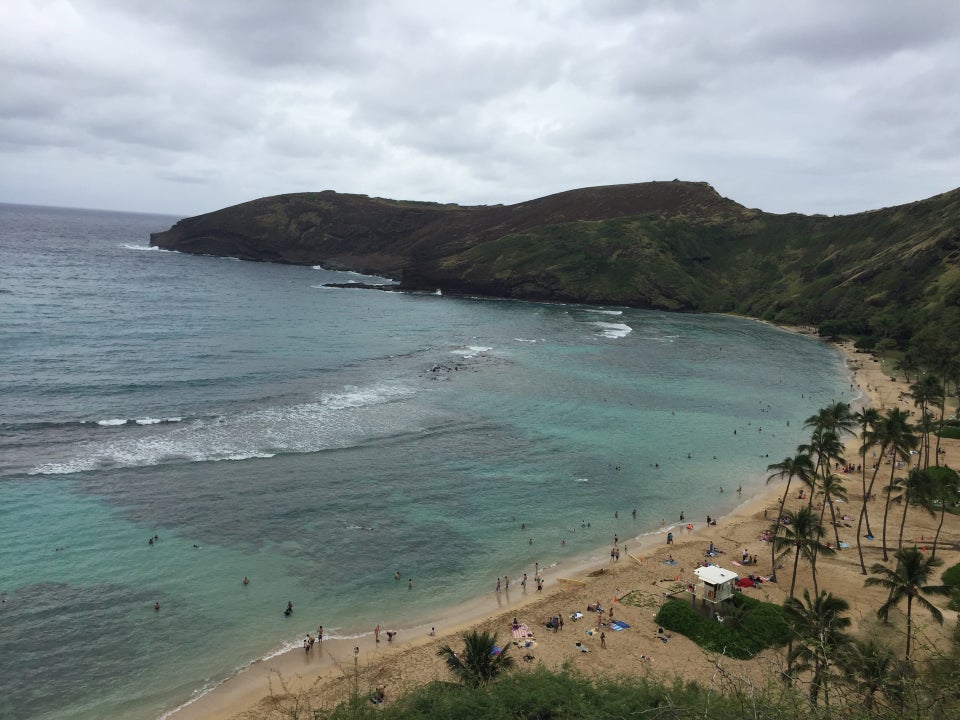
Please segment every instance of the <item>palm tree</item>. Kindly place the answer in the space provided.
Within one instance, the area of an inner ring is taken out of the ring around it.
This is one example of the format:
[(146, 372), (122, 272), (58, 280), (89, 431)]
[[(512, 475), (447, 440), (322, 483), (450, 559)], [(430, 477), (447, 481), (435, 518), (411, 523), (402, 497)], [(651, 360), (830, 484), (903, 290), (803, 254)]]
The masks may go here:
[[(874, 447), (879, 449), (873, 453), (877, 456), (870, 482), (864, 493), (859, 517), (856, 536), (859, 560), (862, 574), (867, 576), (867, 571), (863, 555), (862, 540), (862, 527), (867, 514), (867, 504), (873, 495), (873, 490), (882, 459), (887, 456), (887, 448), (889, 447), (891, 434), (889, 429), (898, 426), (903, 420), (902, 415), (905, 415), (899, 409), (893, 408), (875, 419), (870, 429), (865, 432), (863, 439), (864, 454), (867, 448)], [(868, 525), (867, 535), (873, 540), (873, 534)]]
[(894, 488), (902, 489), (901, 497), (895, 501), (903, 503), (903, 509), (898, 538), (898, 550), (903, 548), (903, 536), (907, 511), (910, 505), (917, 505), (927, 510), (931, 516), (935, 514), (933, 505), (936, 492), (932, 478), (924, 469), (912, 468), (905, 478), (901, 478), (894, 484)]
[(923, 441), (921, 448), (924, 454), (924, 467), (929, 466), (929, 453), (930, 445), (929, 438), (932, 425), (932, 419), (929, 415), (928, 409), (931, 405), (938, 406), (942, 400), (942, 384), (939, 378), (931, 374), (925, 374), (910, 386), (910, 393), (914, 400), (914, 404), (920, 408), (920, 416), (922, 420), (923, 434)]
[(807, 419), (804, 423), (805, 427), (829, 429), (841, 436), (845, 434), (852, 435), (857, 424), (856, 416), (852, 413), (850, 403), (838, 401), (819, 410), (817, 414)]
[(822, 590), (814, 601), (805, 588), (803, 602), (791, 597), (784, 602), (784, 608), (787, 619), (797, 643), (789, 649), (787, 671), (789, 675), (794, 661), (798, 670), (811, 670), (813, 674), (808, 695), (812, 704), (816, 705), (822, 688), (825, 704), (829, 704), (827, 692), (828, 667), (850, 641), (845, 631), (851, 624), (850, 618), (841, 615), (849, 609), (849, 602)]
[(941, 434), (946, 418), (946, 400), (948, 396), (948, 383), (953, 382), (955, 388), (960, 392), (960, 362), (949, 353), (943, 353), (940, 357), (942, 361), (937, 363), (939, 372), (942, 378), (942, 386), (940, 396), (940, 414), (937, 432), (937, 438), (935, 451), (936, 459), (936, 465), (940, 465)]
[(866, 640), (855, 640), (844, 648), (838, 659), (847, 678), (852, 681), (863, 699), (864, 708), (870, 713), (875, 708), (877, 691), (881, 692), (898, 704), (902, 703), (904, 688), (903, 678), (907, 675), (906, 668), (901, 661), (897, 661), (892, 651), (871, 635)]
[[(863, 496), (865, 498), (867, 494), (866, 481), (866, 453), (873, 445), (868, 441), (876, 424), (880, 418), (880, 413), (876, 408), (868, 407), (863, 409), (855, 415), (855, 419), (858, 424), (860, 430), (861, 448), (860, 452), (861, 456), (861, 480)], [(869, 518), (865, 510), (866, 506), (864, 502), (864, 519), (866, 523), (867, 534), (873, 534), (870, 529)]]
[(891, 454), (891, 471), (885, 503), (882, 533), (882, 549), (884, 562), (889, 559), (887, 551), (886, 539), (887, 521), (895, 474), (898, 460), (905, 462), (910, 462), (910, 451), (915, 450), (919, 443), (919, 439), (914, 433), (914, 428), (910, 423), (907, 413), (898, 409), (893, 409), (887, 413), (884, 423), (887, 441), (886, 446)]
[[(816, 557), (818, 552), (833, 553), (833, 549), (826, 546), (821, 543), (825, 531), (811, 508), (805, 506), (796, 511), (785, 511), (783, 516), (786, 520), (781, 536), (774, 534), (771, 540), (781, 559), (792, 553), (794, 554), (794, 565), (789, 596), (794, 597), (798, 566), (801, 555), (811, 563), (814, 592), (818, 593), (816, 573)], [(777, 533), (776, 528), (771, 528), (772, 532)]]
[(894, 369), (903, 372), (906, 382), (910, 383), (910, 374), (919, 377), (920, 372), (920, 368), (914, 356), (909, 352), (904, 354), (902, 358), (894, 365)]
[(949, 594), (949, 587), (945, 585), (933, 585), (927, 584), (934, 573), (934, 569), (942, 564), (942, 559), (928, 558), (916, 547), (898, 550), (895, 555), (897, 562), (896, 569), (892, 570), (879, 563), (873, 565), (871, 572), (876, 576), (867, 578), (865, 582), (866, 586), (879, 586), (889, 590), (889, 597), (877, 611), (877, 615), (883, 622), (887, 622), (890, 610), (898, 605), (905, 597), (907, 601), (906, 624), (906, 644), (905, 659), (909, 662), (912, 637), (912, 608), (914, 600), (924, 607), (939, 624), (943, 623), (943, 613), (925, 598), (926, 594)]
[(957, 502), (960, 497), (960, 476), (952, 469), (946, 466), (938, 466), (927, 470), (933, 482), (932, 492), (934, 509), (939, 503), (940, 513), (940, 518), (933, 544), (931, 558), (935, 558), (939, 537), (944, 523), (946, 508), (948, 504)]
[(817, 427), (813, 430), (810, 443), (798, 446), (798, 451), (808, 453), (816, 457), (813, 480), (811, 484), (811, 491), (808, 502), (808, 506), (812, 507), (816, 478), (829, 471), (830, 461), (845, 462), (843, 454), (843, 445), (837, 431), (828, 427)]
[[(856, 416), (851, 412), (850, 403), (839, 401), (820, 409), (816, 415), (810, 417), (805, 421), (804, 426), (812, 429), (812, 436), (823, 435), (824, 439), (828, 439), (831, 434), (835, 436), (838, 452), (818, 455), (817, 469), (820, 470), (824, 462), (832, 459), (843, 460), (839, 455), (842, 450), (842, 439), (844, 435), (854, 435), (857, 424)], [(833, 450), (836, 448), (825, 444), (823, 450)]]
[[(787, 477), (787, 484), (781, 499), (776, 521), (771, 530), (774, 537), (778, 534), (786, 500), (790, 490), (790, 486), (794, 477), (801, 479), (805, 484), (809, 484), (814, 472), (813, 464), (809, 454), (799, 452), (793, 457), (785, 457), (783, 461), (768, 466), (767, 471), (775, 471), (767, 479), (767, 483), (776, 478)], [(771, 541), (771, 575), (776, 579), (776, 564), (775, 560), (776, 546)]]
[(821, 483), (821, 492), (823, 496), (823, 505), (820, 516), (820, 523), (822, 524), (827, 506), (829, 505), (831, 513), (831, 522), (835, 532), (836, 548), (840, 548), (840, 543), (834, 501), (847, 501), (847, 494), (841, 477), (832, 473), (824, 474)]
[(496, 647), (497, 635), (484, 631), (471, 631), (463, 634), (464, 650), (460, 655), (448, 645), (444, 645), (438, 649), (437, 655), (446, 658), (448, 667), (465, 683), (477, 687), (493, 680), (503, 671), (514, 667), (515, 659), (507, 655), (507, 647), (500, 649)]

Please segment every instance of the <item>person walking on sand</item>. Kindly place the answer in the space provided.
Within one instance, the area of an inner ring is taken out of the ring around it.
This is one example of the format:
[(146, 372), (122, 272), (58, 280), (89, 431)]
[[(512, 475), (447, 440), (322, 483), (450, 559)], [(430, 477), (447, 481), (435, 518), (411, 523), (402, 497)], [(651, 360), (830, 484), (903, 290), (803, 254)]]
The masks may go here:
[(606, 639), (605, 632), (601, 632), (600, 637), (600, 646), (602, 649), (606, 649)]

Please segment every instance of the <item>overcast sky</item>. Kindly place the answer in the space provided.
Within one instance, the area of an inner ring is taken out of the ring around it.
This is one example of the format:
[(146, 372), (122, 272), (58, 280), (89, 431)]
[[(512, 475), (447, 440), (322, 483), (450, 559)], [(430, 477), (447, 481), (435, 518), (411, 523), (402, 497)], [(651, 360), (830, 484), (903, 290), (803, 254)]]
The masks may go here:
[(849, 213), (923, 199), (960, 185), (960, 2), (907, 0), (702, 0), (462, 1), (450, 0), (3, 0), (0, 18), (0, 201), (192, 215), (268, 195), (325, 189), (394, 198), (477, 204), (512, 203), (578, 187), (679, 178), (708, 182), (727, 198), (772, 212)]

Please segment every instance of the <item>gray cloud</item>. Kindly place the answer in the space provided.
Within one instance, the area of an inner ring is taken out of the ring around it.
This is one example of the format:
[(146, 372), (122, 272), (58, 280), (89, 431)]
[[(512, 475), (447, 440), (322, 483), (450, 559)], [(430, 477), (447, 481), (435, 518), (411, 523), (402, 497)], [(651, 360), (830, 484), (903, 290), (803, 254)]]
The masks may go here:
[(960, 5), (939, 2), (889, 3), (870, 0), (789, 2), (755, 0), (527, 2), (499, 0), (473, 5), (427, 0), (324, 1), (232, 0), (10, 0), (0, 32), (0, 201), (74, 205), (192, 214), (278, 192), (330, 189), (391, 197), (469, 203), (515, 202), (574, 187), (675, 178), (709, 181), (728, 198), (776, 212), (850, 212), (911, 201), (953, 188), (960, 176), (960, 101), (953, 87), (960, 68)]

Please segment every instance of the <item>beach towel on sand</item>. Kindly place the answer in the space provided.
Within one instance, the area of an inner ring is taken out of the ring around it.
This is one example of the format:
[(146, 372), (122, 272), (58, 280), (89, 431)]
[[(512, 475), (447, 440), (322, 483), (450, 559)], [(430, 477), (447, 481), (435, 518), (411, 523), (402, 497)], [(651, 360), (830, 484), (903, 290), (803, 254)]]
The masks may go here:
[(615, 621), (610, 624), (611, 629), (615, 631), (621, 631), (626, 629), (630, 627), (628, 623), (621, 621)]
[(514, 638), (520, 639), (529, 637), (531, 634), (529, 629), (526, 624), (520, 624), (516, 629), (512, 629), (512, 634)]

